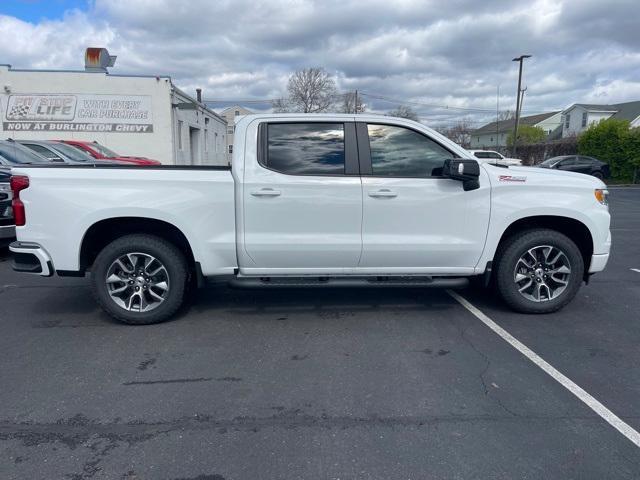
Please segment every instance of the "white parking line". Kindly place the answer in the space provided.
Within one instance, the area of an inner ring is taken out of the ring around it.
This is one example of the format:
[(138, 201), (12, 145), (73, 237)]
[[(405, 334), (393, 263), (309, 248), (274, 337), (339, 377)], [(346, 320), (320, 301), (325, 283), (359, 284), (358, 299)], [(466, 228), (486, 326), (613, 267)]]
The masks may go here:
[(632, 268), (630, 270), (640, 273), (640, 269)]
[(460, 295), (452, 291), (448, 290), (449, 294), (471, 313), (508, 343), (568, 390), (638, 447), (640, 447), (640, 433), (634, 429), (617, 416), (591, 395), (563, 374), (518, 340)]

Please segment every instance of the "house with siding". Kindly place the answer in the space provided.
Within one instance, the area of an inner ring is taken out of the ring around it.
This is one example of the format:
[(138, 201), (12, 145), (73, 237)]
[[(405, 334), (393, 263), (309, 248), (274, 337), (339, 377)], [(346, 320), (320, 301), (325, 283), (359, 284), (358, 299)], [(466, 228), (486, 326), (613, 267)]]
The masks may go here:
[[(514, 130), (515, 124), (515, 119), (510, 119), (489, 123), (473, 131), (471, 135), (470, 148), (474, 149), (497, 148), (506, 146), (508, 135)], [(541, 128), (549, 138), (555, 138), (555, 134), (560, 132), (562, 112), (557, 111), (521, 117), (518, 125), (528, 125)]]
[(574, 104), (562, 112), (562, 138), (569, 137), (580, 133), (585, 130), (591, 125), (605, 119), (614, 118), (612, 119), (628, 120), (633, 128), (640, 126), (640, 101), (634, 101), (625, 103), (613, 104)]

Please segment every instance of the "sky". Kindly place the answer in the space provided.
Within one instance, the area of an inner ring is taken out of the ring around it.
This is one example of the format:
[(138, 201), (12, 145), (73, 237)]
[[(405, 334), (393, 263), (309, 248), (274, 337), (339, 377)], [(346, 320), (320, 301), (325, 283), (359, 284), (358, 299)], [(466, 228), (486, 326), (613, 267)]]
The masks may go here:
[(175, 84), (191, 94), (200, 86), (205, 99), (216, 100), (215, 107), (238, 103), (257, 110), (270, 108), (268, 100), (284, 96), (289, 75), (297, 69), (320, 66), (333, 76), (341, 92), (358, 90), (370, 111), (383, 112), (404, 104), (415, 109), (424, 123), (434, 126), (454, 125), (463, 119), (475, 127), (494, 119), (498, 100), (500, 110), (514, 110), (517, 85), (517, 64), (511, 59), (521, 54), (531, 54), (524, 67), (524, 115), (563, 109), (574, 103), (615, 103), (640, 99), (640, 47), (637, 0), (435, 0), (214, 0), (0, 0), (0, 62), (19, 68), (83, 69), (84, 49), (89, 46), (105, 47), (118, 58), (112, 72), (171, 76)]

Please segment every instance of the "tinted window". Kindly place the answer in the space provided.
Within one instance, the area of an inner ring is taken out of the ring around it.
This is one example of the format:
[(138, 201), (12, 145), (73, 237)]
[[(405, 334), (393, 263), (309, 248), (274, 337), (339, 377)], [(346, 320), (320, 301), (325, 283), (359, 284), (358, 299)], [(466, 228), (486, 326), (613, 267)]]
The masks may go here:
[(46, 158), (51, 159), (55, 159), (60, 157), (48, 149), (42, 146), (35, 144), (23, 144), (27, 147), (42, 155)]
[(51, 146), (54, 150), (61, 152), (68, 157), (74, 161), (93, 162), (94, 158), (89, 154), (86, 151), (77, 149), (67, 144), (61, 143), (56, 143)]
[(563, 167), (568, 166), (575, 165), (577, 162), (576, 157), (569, 157), (561, 161), (559, 165)]
[(12, 142), (4, 142), (0, 144), (0, 154), (10, 163), (48, 163), (46, 159), (27, 148)]
[(345, 153), (344, 124), (314, 123), (297, 123), (293, 124), (268, 124), (267, 167), (283, 173), (295, 175), (332, 175), (345, 173)]
[(372, 167), (372, 174), (382, 176), (415, 177), (427, 177), (439, 175), (445, 159), (454, 157), (454, 155), (443, 147), (418, 132), (402, 127), (385, 125), (369, 124), (368, 129)]
[(483, 151), (481, 152), (474, 152), (474, 154), (477, 158), (484, 159), (501, 159), (502, 157), (498, 154), (494, 152)]

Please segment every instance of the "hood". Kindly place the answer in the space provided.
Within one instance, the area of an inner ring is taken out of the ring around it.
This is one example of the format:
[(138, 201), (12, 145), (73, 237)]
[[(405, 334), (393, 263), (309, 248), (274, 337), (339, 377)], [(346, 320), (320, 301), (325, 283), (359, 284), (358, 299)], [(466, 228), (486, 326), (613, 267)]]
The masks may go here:
[[(595, 177), (585, 174), (554, 169), (525, 166), (510, 166), (507, 168), (496, 167), (488, 164), (484, 164), (485, 170), (490, 174), (491, 178), (499, 183), (519, 183), (532, 185), (549, 185), (573, 187), (606, 188), (606, 184)], [(507, 179), (509, 176), (511, 180)]]

